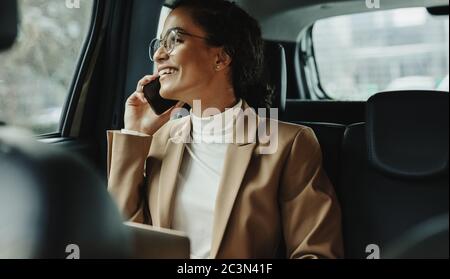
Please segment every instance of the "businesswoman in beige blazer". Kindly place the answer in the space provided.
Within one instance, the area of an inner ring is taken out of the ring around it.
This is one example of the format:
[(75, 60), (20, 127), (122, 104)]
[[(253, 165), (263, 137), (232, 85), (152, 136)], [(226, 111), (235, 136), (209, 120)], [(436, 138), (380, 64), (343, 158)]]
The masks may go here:
[[(313, 131), (307, 127), (280, 122), (259, 116), (248, 107), (267, 106), (269, 91), (261, 79), (263, 60), (263, 43), (258, 23), (239, 7), (225, 0), (183, 0), (177, 2), (165, 22), (161, 38), (152, 41), (151, 52), (159, 72), (140, 79), (135, 92), (127, 99), (124, 119), (125, 127), (120, 131), (108, 131), (108, 189), (126, 219), (156, 226), (184, 231), (190, 237), (192, 258), (272, 258), (281, 256), (291, 258), (334, 258), (343, 256), (340, 209), (333, 188), (322, 168), (321, 150)], [(179, 100), (178, 104), (161, 115), (155, 115), (143, 95), (143, 86), (159, 76), (161, 84), (160, 94), (165, 98)], [(170, 117), (185, 103), (194, 108), (186, 116), (176, 119)], [(247, 123), (242, 130), (237, 128), (242, 117), (255, 120), (255, 125)], [(260, 132), (270, 126), (268, 135), (263, 142)], [(219, 127), (218, 133), (211, 133), (207, 126)], [(196, 105), (195, 100), (201, 101), (201, 109)], [(238, 131), (243, 131), (244, 137), (239, 137)], [(221, 141), (225, 136), (232, 141)]]

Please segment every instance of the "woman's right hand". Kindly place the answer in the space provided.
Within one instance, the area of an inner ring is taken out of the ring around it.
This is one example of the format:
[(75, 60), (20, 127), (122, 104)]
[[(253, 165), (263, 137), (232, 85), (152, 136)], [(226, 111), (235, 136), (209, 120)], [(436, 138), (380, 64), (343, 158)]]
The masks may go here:
[(144, 96), (143, 87), (158, 77), (156, 73), (155, 75), (148, 75), (139, 80), (136, 91), (128, 97), (125, 105), (124, 124), (125, 129), (152, 135), (170, 119), (171, 112), (176, 108), (182, 107), (184, 103), (179, 101), (177, 104), (160, 115), (157, 115), (151, 108)]

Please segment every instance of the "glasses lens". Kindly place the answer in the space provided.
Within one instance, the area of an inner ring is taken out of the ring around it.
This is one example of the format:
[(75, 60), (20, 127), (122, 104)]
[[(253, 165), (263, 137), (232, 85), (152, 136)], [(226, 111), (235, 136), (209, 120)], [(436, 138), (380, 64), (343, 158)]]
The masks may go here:
[(167, 34), (167, 36), (164, 41), (164, 45), (165, 51), (169, 54), (171, 53), (175, 46), (177, 35), (176, 31), (174, 29)]
[(167, 54), (170, 54), (174, 48), (176, 43), (178, 34), (176, 30), (171, 30), (166, 36), (166, 37), (161, 40), (157, 38), (153, 39), (149, 47), (149, 54), (151, 61), (154, 61), (153, 57), (162, 44)]
[(155, 61), (154, 60), (153, 58), (157, 50), (159, 49), (160, 45), (160, 40), (157, 38), (156, 38), (152, 40), (149, 46), (149, 56), (151, 61)]

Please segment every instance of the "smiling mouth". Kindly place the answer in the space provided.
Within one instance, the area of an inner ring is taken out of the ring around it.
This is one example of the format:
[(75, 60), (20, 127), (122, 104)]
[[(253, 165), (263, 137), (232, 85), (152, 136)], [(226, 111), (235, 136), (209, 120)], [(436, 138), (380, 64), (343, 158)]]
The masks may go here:
[(160, 78), (162, 78), (168, 76), (169, 76), (178, 72), (178, 70), (174, 68), (168, 68), (161, 70), (159, 73)]

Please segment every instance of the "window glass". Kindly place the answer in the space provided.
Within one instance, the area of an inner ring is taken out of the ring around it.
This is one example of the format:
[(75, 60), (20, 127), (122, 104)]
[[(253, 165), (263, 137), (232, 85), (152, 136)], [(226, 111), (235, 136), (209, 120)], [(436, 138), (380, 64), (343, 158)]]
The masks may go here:
[(12, 125), (27, 128), (37, 134), (53, 133), (59, 131), (61, 111), (67, 96), (84, 42), (87, 36), (90, 26), (94, 0), (18, 0), (20, 23), (19, 33), (16, 42), (10, 49), (0, 52), (0, 120), (8, 125)]
[(449, 23), (448, 16), (431, 16), (425, 8), (408, 8), (335, 17), (318, 21), (313, 28), (313, 39), (315, 55), (320, 82), (324, 91), (333, 99), (340, 100), (366, 100), (375, 93), (388, 90), (419, 89), (448, 90), (449, 58)]

